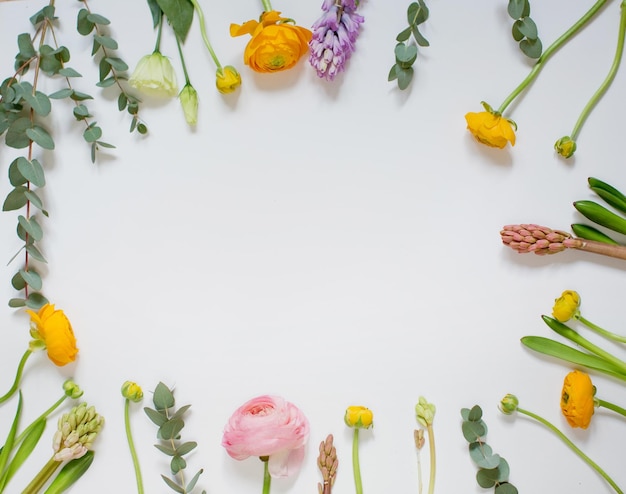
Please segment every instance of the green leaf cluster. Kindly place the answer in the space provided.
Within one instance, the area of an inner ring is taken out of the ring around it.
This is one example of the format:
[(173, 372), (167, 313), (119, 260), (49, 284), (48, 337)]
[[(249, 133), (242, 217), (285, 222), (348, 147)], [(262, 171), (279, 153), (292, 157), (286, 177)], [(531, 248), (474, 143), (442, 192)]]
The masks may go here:
[(160, 24), (163, 14), (167, 17), (169, 23), (172, 27), (177, 37), (184, 43), (192, 24), (194, 12), (194, 5), (188, 0), (148, 0), (149, 5), (153, 21), (153, 25), (155, 28)]
[[(626, 196), (617, 189), (610, 185), (596, 178), (589, 177), (588, 182), (590, 189), (596, 193), (607, 205), (613, 207), (616, 213), (603, 206), (593, 201), (583, 200), (574, 202), (574, 208), (586, 218), (596, 224), (618, 233), (622, 234), (626, 234)], [(572, 229), (577, 236), (584, 239), (596, 241), (619, 246), (619, 242), (599, 230), (594, 226), (583, 224), (571, 224)]]
[[(105, 29), (111, 22), (106, 17), (92, 12), (88, 8), (81, 8), (77, 16), (77, 30), (80, 35), (87, 36), (93, 33), (92, 57), (98, 57), (99, 81), (96, 85), (102, 88), (117, 86), (119, 93), (117, 101), (119, 111), (127, 111), (132, 117), (131, 121), (130, 132), (136, 131), (142, 134), (147, 133), (147, 126), (138, 118), (140, 100), (128, 92), (121, 82), (128, 80), (127, 72), (129, 68), (125, 61), (114, 53), (118, 48), (118, 43)], [(114, 147), (109, 144), (98, 141), (99, 137), (94, 138), (95, 134), (88, 129), (85, 139), (89, 137), (96, 140), (87, 141), (92, 143), (92, 155), (99, 144), (103, 147)], [(87, 6), (86, 0), (81, 0)]]
[(510, 469), (508, 464), (504, 458), (497, 454), (493, 453), (492, 448), (486, 443), (484, 439), (487, 433), (487, 425), (482, 419), (482, 409), (477, 404), (470, 409), (466, 408), (461, 409), (462, 425), (462, 432), (469, 445), (469, 453), (471, 458), (478, 467), (478, 471), (476, 475), (477, 483), (484, 488), (488, 488), (495, 487), (494, 494), (517, 494), (518, 490), (514, 485), (508, 482)]
[[(160, 451), (171, 458), (170, 467), (172, 474), (182, 479), (182, 471), (188, 466), (184, 456), (196, 448), (198, 443), (191, 441), (181, 442), (181, 432), (185, 425), (183, 417), (191, 405), (186, 405), (176, 409), (173, 392), (163, 383), (159, 382), (155, 389), (153, 397), (154, 408), (145, 407), (144, 410), (149, 419), (158, 427), (157, 438), (161, 441), (154, 446)], [(163, 480), (171, 489), (180, 494), (187, 494), (193, 491), (203, 470), (201, 468), (188, 483), (183, 484), (162, 474)]]
[(549, 356), (593, 370), (597, 371), (626, 382), (626, 363), (582, 336), (576, 331), (565, 324), (551, 317), (543, 315), (542, 318), (548, 327), (561, 336), (574, 344), (574, 347), (548, 338), (537, 336), (526, 336), (521, 339), (522, 344), (534, 351)]
[[(427, 20), (429, 15), (429, 11), (424, 0), (419, 0), (410, 4), (407, 10), (407, 17), (408, 27), (399, 33), (396, 38), (397, 43), (394, 50), (395, 56), (395, 64), (392, 66), (388, 75), (388, 81), (392, 81), (396, 80), (399, 89), (403, 90), (407, 88), (411, 82), (414, 74), (413, 65), (418, 55), (417, 45), (424, 47), (429, 46), (429, 42), (420, 32), (418, 26)], [(412, 42), (411, 37), (413, 38), (414, 42)]]
[(515, 41), (518, 42), (521, 50), (526, 56), (532, 59), (539, 59), (542, 53), (542, 43), (538, 36), (538, 30), (536, 24), (530, 16), (530, 5), (529, 0), (509, 0), (507, 11), (510, 17), (515, 20), (512, 27), (512, 35)]

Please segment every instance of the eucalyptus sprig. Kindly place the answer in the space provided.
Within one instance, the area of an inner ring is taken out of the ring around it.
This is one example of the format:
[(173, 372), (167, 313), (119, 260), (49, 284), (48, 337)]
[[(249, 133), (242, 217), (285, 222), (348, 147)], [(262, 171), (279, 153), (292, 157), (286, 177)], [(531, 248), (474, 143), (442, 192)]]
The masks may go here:
[[(106, 17), (91, 11), (87, 0), (80, 0), (85, 6), (79, 10), (77, 18), (77, 30), (79, 34), (86, 36), (93, 33), (93, 46), (91, 55), (94, 57), (99, 56), (99, 81), (96, 85), (102, 88), (116, 86), (119, 92), (117, 100), (119, 111), (127, 111), (132, 117), (130, 128), (130, 132), (136, 131), (141, 134), (147, 133), (147, 126), (140, 119), (138, 115), (140, 106), (140, 99), (129, 93), (123, 81), (128, 81), (128, 66), (124, 60), (118, 56), (114, 56), (118, 46), (117, 42), (105, 28), (111, 23)], [(94, 138), (98, 132), (95, 128), (92, 132)]]
[(176, 477), (173, 479), (161, 474), (165, 483), (178, 494), (190, 494), (194, 489), (203, 470), (201, 469), (195, 474), (189, 482), (185, 482), (184, 470), (188, 466), (184, 456), (196, 448), (198, 443), (192, 441), (180, 442), (180, 434), (185, 425), (183, 417), (191, 405), (185, 405), (177, 409), (175, 407), (175, 399), (172, 391), (163, 383), (159, 382), (155, 389), (153, 397), (154, 409), (145, 406), (144, 410), (148, 417), (158, 428), (157, 437), (160, 441), (155, 447), (166, 455), (171, 457), (170, 468), (172, 474)]
[(532, 59), (538, 59), (542, 53), (542, 44), (538, 36), (538, 32), (537, 25), (530, 16), (530, 4), (529, 0), (509, 0), (507, 11), (510, 17), (515, 20), (512, 29), (512, 35), (515, 41), (519, 43), (520, 50), (528, 57)]
[(429, 42), (420, 32), (418, 26), (426, 21), (429, 16), (429, 11), (424, 0), (419, 0), (410, 4), (407, 10), (407, 15), (408, 27), (399, 33), (396, 38), (397, 43), (394, 50), (395, 56), (395, 64), (392, 66), (388, 76), (388, 81), (392, 81), (397, 80), (398, 89), (405, 90), (411, 82), (414, 74), (413, 65), (418, 55), (417, 45), (424, 47), (429, 46)]
[[(593, 201), (587, 200), (577, 201), (573, 203), (576, 210), (581, 213), (584, 217), (599, 225), (621, 234), (626, 234), (626, 196), (616, 188), (596, 178), (589, 177), (588, 182), (590, 189), (596, 193), (606, 204), (614, 208), (618, 212), (616, 213), (601, 205)], [(578, 237), (614, 245), (619, 245), (619, 242), (592, 226), (584, 224), (572, 224), (571, 227)]]
[(482, 419), (482, 409), (477, 404), (470, 409), (466, 408), (461, 409), (462, 423), (462, 431), (465, 438), (469, 444), (469, 452), (470, 456), (479, 469), (476, 475), (477, 483), (484, 488), (495, 487), (494, 494), (518, 494), (517, 488), (508, 481), (510, 470), (508, 463), (504, 458), (497, 454), (493, 453), (492, 449), (485, 441), (485, 437), (487, 433), (487, 425)]

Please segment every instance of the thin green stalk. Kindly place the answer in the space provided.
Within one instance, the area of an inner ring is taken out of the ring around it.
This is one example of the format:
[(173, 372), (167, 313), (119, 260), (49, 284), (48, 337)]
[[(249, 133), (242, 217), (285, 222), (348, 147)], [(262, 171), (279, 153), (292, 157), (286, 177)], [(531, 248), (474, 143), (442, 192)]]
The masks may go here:
[(435, 479), (436, 471), (436, 460), (435, 447), (434, 430), (432, 424), (428, 424), (427, 429), (429, 442), (430, 464), (430, 470), (429, 487), (428, 494), (434, 494)]
[(264, 11), (272, 11), (273, 9), (271, 5), (270, 0), (262, 0)]
[(548, 421), (537, 415), (524, 409), (517, 407), (517, 411), (536, 420), (545, 426), (558, 436), (567, 446), (590, 466), (606, 480), (617, 493), (623, 494), (623, 492), (606, 472), (593, 461), (556, 427)]
[(626, 409), (612, 403), (604, 400), (597, 399), (595, 400), (598, 404), (598, 406), (606, 408), (611, 410), (626, 417)]
[(363, 492), (361, 476), (360, 468), (359, 453), (359, 428), (355, 427), (354, 431), (352, 449), (352, 454), (353, 472), (356, 490), (356, 494), (362, 494)]
[(52, 457), (44, 466), (41, 470), (33, 479), (28, 485), (22, 492), (22, 494), (37, 494), (61, 464), (61, 462), (56, 461)]
[(190, 81), (183, 53), (181, 44), (178, 36), (176, 36), (176, 42), (181, 62), (182, 68), (184, 73), (185, 81), (186, 85), (190, 85)]
[(264, 466), (264, 472), (263, 487), (262, 494), (268, 494), (270, 493), (271, 481), (271, 476), (269, 472), (269, 467), (268, 465), (269, 457), (261, 457), (262, 462), (263, 460)]
[(0, 403), (4, 402), (8, 399), (15, 393), (18, 388), (21, 378), (25, 364), (32, 352), (31, 350), (26, 350), (19, 363), (18, 366), (14, 382), (12, 386), (7, 393), (0, 398)]
[(138, 494), (143, 494), (144, 492), (143, 484), (140, 466), (137, 455), (136, 450), (132, 436), (130, 424), (129, 410), (130, 406), (130, 400), (126, 398), (125, 403), (124, 413), (125, 429), (128, 443), (131, 455), (135, 473), (136, 478), (137, 488)]
[(190, 0), (198, 16), (202, 38), (218, 70), (222, 68), (217, 56), (212, 47), (209, 41), (208, 36), (206, 31), (206, 27), (204, 15), (202, 10), (197, 0)]
[(512, 101), (533, 81), (549, 58), (566, 42), (590, 20), (608, 0), (598, 0), (574, 25), (572, 25), (569, 29), (547, 48), (537, 61), (528, 75), (513, 91), (504, 101), (498, 109), (498, 113), (502, 114)]
[(626, 343), (626, 337), (613, 333), (602, 328), (591, 322), (579, 314), (574, 317), (577, 319), (588, 327), (588, 328), (605, 337), (612, 340), (623, 343)]
[(161, 12), (159, 23), (156, 42), (154, 50), (154, 53), (160, 53), (160, 44), (162, 35), (163, 23), (163, 15)]
[(624, 46), (624, 41), (626, 30), (626, 2), (622, 1), (621, 7), (621, 13), (617, 47), (614, 59), (611, 67), (605, 79), (584, 108), (577, 121), (570, 135), (571, 139), (575, 141), (585, 121), (594, 107), (612, 83), (617, 73), (622, 57)]

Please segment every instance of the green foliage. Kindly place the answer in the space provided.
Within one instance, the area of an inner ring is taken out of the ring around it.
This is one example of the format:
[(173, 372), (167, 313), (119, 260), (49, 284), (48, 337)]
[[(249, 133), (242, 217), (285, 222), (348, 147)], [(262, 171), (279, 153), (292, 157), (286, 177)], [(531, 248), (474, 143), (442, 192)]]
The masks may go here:
[(392, 66), (388, 75), (388, 81), (392, 81), (396, 80), (399, 89), (404, 90), (409, 86), (412, 80), (414, 73), (413, 65), (417, 57), (417, 46), (426, 47), (430, 44), (420, 32), (418, 26), (427, 20), (429, 15), (429, 11), (424, 0), (419, 0), (410, 4), (407, 10), (407, 17), (408, 27), (399, 33), (396, 38), (397, 43), (394, 50), (395, 56), (395, 64)]
[[(614, 187), (596, 178), (590, 177), (588, 180), (589, 187), (594, 192), (609, 206), (615, 209), (616, 213), (593, 201), (587, 200), (583, 200), (574, 202), (574, 208), (586, 218), (596, 224), (609, 229), (617, 233), (626, 234), (626, 196)], [(582, 224), (572, 224), (572, 229), (577, 236), (585, 239), (615, 245), (620, 243), (593, 226)]]
[[(160, 451), (171, 458), (170, 463), (171, 473), (175, 476), (179, 474), (182, 481), (182, 471), (188, 466), (184, 457), (198, 446), (194, 441), (181, 442), (181, 433), (185, 425), (183, 418), (185, 414), (189, 409), (191, 405), (185, 405), (176, 410), (174, 394), (164, 383), (159, 382), (154, 391), (153, 398), (154, 408), (145, 407), (144, 410), (149, 419), (158, 427), (157, 438), (161, 441), (154, 446)], [(192, 492), (203, 470), (201, 468), (186, 485), (177, 483), (175, 479), (162, 475), (164, 482), (174, 491), (181, 494), (188, 494)]]
[(517, 490), (512, 484), (508, 482), (509, 472), (509, 466), (505, 459), (498, 455), (493, 453), (492, 449), (485, 441), (485, 437), (487, 433), (487, 425), (482, 419), (482, 410), (477, 404), (470, 409), (466, 408), (461, 409), (462, 425), (462, 431), (465, 438), (469, 445), (469, 453), (471, 458), (479, 469), (476, 475), (477, 483), (484, 488), (495, 488), (494, 492), (497, 494), (517, 494)]
[[(155, 0), (164, 15), (166, 16), (176, 35), (183, 43), (185, 41), (193, 20), (194, 10), (193, 4), (188, 0)], [(151, 6), (153, 21), (155, 20), (154, 6)]]
[[(126, 72), (130, 69), (124, 60), (113, 54), (119, 47), (117, 41), (104, 29), (110, 22), (107, 18), (91, 12), (88, 7), (86, 0), (79, 0), (85, 4), (85, 8), (80, 9), (77, 18), (77, 30), (81, 35), (86, 36), (93, 33), (92, 57), (99, 57), (98, 67), (99, 71), (99, 81), (96, 85), (102, 88), (106, 88), (115, 86), (119, 89), (118, 106), (119, 111), (127, 111), (131, 116), (130, 132), (137, 130), (140, 134), (144, 134), (148, 131), (146, 125), (140, 122), (138, 115), (140, 100), (128, 92), (123, 82), (128, 79)], [(114, 147), (110, 144), (96, 140), (88, 141), (88, 137), (93, 139), (93, 133), (89, 132), (84, 135), (86, 141), (92, 143), (92, 157), (99, 147), (109, 148)], [(86, 118), (82, 109), (79, 115), (75, 115), (77, 119)], [(190, 5), (188, 0), (183, 0)], [(119, 103), (123, 100), (123, 105)]]
[(508, 13), (511, 18), (515, 20), (512, 27), (512, 35), (514, 40), (519, 43), (520, 50), (528, 57), (532, 59), (539, 59), (542, 53), (542, 43), (538, 36), (538, 30), (536, 24), (530, 17), (530, 5), (529, 0), (509, 0), (508, 7)]
[(43, 494), (61, 494), (71, 487), (76, 481), (80, 479), (89, 468), (93, 461), (95, 453), (92, 451), (88, 451), (84, 456), (72, 460), (65, 465), (57, 475)]

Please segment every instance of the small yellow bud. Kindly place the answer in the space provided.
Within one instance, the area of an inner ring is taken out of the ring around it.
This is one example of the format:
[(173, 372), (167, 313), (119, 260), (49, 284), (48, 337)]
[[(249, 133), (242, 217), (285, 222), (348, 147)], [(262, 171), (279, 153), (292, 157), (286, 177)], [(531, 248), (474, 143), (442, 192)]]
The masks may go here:
[(216, 73), (216, 86), (219, 92), (223, 94), (233, 93), (241, 84), (241, 77), (237, 70), (232, 66), (228, 65), (228, 66), (218, 69)]
[(555, 303), (553, 307), (553, 317), (563, 324), (579, 313), (580, 300), (580, 295), (575, 291), (565, 290), (558, 299), (555, 299)]
[(517, 409), (519, 404), (519, 400), (516, 396), (511, 394), (507, 394), (500, 402), (500, 407), (501, 412), (507, 415), (514, 413)]
[(569, 158), (575, 153), (576, 149), (576, 142), (568, 136), (565, 136), (556, 141), (554, 147), (558, 154), (565, 158)]
[(360, 428), (367, 429), (373, 426), (373, 412), (367, 408), (362, 406), (349, 406), (345, 412), (344, 421), (348, 427), (356, 428)]
[(126, 381), (123, 385), (121, 389), (122, 396), (127, 399), (134, 402), (140, 402), (143, 397), (143, 393), (142, 389), (139, 385), (134, 382)]

